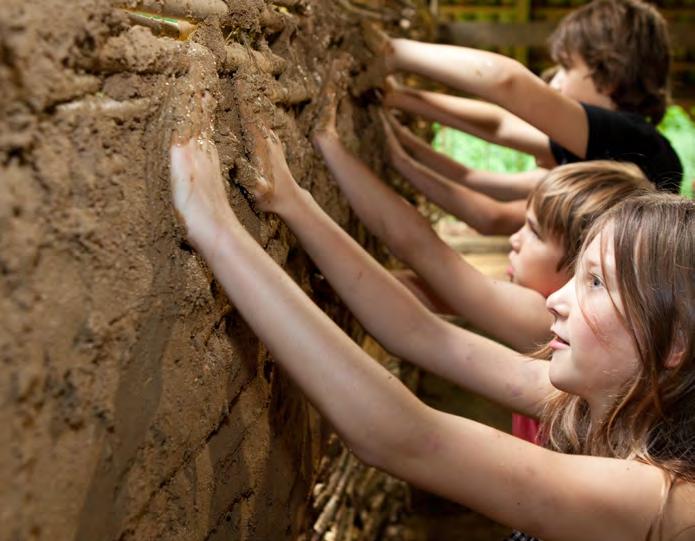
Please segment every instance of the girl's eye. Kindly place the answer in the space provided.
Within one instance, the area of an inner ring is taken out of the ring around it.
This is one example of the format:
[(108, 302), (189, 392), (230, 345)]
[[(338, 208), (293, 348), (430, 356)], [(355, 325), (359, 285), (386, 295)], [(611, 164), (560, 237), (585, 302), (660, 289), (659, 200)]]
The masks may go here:
[(528, 223), (526, 225), (527, 231), (534, 237), (538, 239), (540, 239), (540, 236), (537, 231), (533, 226)]
[(599, 276), (595, 274), (591, 274), (589, 277), (590, 286), (594, 288), (603, 287), (603, 282)]

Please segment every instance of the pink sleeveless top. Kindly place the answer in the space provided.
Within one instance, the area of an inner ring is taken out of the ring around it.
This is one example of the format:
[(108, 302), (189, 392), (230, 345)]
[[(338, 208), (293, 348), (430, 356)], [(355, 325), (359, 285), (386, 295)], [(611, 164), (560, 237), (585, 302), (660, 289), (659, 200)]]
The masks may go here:
[(538, 445), (539, 443), (538, 436), (540, 424), (537, 420), (531, 418), (517, 413), (512, 413), (512, 434), (517, 437)]

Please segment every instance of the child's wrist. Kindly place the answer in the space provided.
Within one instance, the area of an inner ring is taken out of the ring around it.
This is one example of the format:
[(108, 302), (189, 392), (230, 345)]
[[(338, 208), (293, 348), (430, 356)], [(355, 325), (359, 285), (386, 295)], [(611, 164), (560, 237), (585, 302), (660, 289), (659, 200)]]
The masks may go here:
[(306, 191), (300, 187), (292, 177), (283, 183), (288, 188), (280, 193), (273, 194), (269, 210), (282, 218), (284, 218), (287, 213), (290, 212), (301, 203), (301, 199)]
[(222, 212), (210, 215), (205, 220), (186, 223), (187, 237), (193, 246), (199, 251), (204, 254), (208, 253), (218, 243), (221, 236), (228, 233), (233, 233), (239, 229), (244, 229), (232, 210), (229, 208)]
[(313, 201), (313, 197), (309, 191), (295, 184), (293, 188), (290, 196), (284, 198), (282, 204), (278, 206), (275, 212), (281, 219), (287, 223), (291, 222), (298, 217), (307, 212), (307, 205), (310, 205)]

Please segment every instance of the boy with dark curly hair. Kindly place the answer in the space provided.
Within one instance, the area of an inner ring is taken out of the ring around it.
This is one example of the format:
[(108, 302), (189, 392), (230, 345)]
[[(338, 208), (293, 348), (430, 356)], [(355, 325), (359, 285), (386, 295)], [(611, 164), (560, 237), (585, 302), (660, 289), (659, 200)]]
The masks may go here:
[[(403, 129), (395, 130), (402, 144), (424, 166), (401, 172), (428, 196), (441, 190), (441, 184), (461, 184), (502, 200), (524, 199), (550, 167), (575, 161), (604, 159), (636, 163), (661, 190), (679, 192), (683, 166), (670, 144), (654, 127), (663, 117), (669, 98), (668, 74), (671, 60), (667, 23), (654, 7), (640, 0), (595, 0), (565, 17), (551, 37), (549, 51), (559, 66), (549, 85), (515, 60), (501, 55), (475, 49), (389, 38), (371, 28), (364, 34), (370, 47), (383, 58), (387, 71), (403, 70), (420, 74), (486, 100), (482, 101), (405, 88), (391, 80), (387, 80), (385, 104), (447, 124), (492, 142), (532, 154), (541, 168), (530, 172), (509, 174), (472, 170), (441, 155)], [(447, 210), (456, 207), (455, 197), (444, 200), (431, 199)]]

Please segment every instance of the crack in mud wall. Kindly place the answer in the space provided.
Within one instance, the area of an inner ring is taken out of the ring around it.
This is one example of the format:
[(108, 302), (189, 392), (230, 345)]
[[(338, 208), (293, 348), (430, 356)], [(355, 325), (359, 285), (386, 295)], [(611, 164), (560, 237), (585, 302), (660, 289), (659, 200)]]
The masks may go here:
[[(135, 25), (122, 4), (105, 0), (3, 1), (0, 5), (0, 360), (2, 367), (0, 382), (0, 510), (1, 538), (10, 540), (203, 539), (292, 539), (305, 525), (304, 510), (327, 431), (298, 390), (287, 380), (228, 301), (200, 259), (184, 241), (169, 204), (167, 147), (173, 129), (185, 122), (180, 101), (199, 89), (209, 89), (217, 97), (216, 138), (224, 171), (234, 178), (247, 159), (242, 141), (232, 81), (243, 72), (263, 99), (259, 110), (285, 143), (288, 161), (295, 177), (333, 217), (375, 252), (375, 243), (360, 230), (308, 140), (318, 110), (315, 99), (330, 60), (340, 50), (355, 56), (354, 79), (365, 69), (364, 46), (354, 17), (329, 0), (300, 2), (157, 0), (124, 2), (125, 7), (165, 11), (174, 5), (197, 30), (185, 41), (159, 36), (149, 27)], [(257, 241), (338, 323), (357, 337), (358, 330), (279, 219), (256, 212), (241, 190), (230, 184), (230, 204)], [(340, 104), (339, 129), (347, 145), (373, 166), (382, 167), (380, 136), (364, 98), (349, 97)]]

